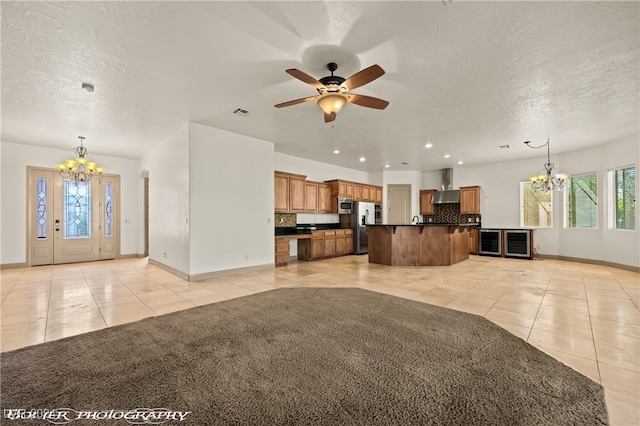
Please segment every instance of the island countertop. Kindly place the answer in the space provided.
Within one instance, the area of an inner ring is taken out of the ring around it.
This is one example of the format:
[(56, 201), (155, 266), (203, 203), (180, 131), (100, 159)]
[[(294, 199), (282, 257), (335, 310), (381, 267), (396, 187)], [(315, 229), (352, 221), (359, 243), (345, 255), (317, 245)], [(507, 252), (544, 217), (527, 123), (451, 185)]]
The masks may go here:
[(469, 258), (469, 227), (479, 225), (475, 223), (446, 224), (376, 224), (368, 225), (369, 245), (369, 262), (386, 265), (397, 266), (449, 266)]

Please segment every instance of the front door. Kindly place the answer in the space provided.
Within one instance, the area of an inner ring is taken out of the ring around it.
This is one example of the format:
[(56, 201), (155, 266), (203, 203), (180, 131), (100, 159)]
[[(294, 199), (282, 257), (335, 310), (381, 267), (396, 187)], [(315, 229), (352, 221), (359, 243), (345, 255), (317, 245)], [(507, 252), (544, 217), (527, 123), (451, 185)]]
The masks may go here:
[(105, 176), (100, 180), (79, 181), (63, 178), (55, 170), (29, 168), (29, 212), (28, 228), (29, 242), (29, 266), (90, 261), (116, 258), (119, 239), (117, 221), (117, 208), (119, 197), (119, 176)]

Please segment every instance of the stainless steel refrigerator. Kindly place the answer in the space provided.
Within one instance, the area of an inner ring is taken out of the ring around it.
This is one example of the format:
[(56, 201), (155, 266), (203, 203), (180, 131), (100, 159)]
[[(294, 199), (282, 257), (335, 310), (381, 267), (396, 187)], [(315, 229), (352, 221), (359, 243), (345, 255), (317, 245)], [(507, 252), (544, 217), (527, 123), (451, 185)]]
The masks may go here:
[(354, 212), (353, 212), (355, 221), (354, 228), (354, 254), (368, 254), (368, 232), (367, 225), (381, 223), (381, 206), (368, 202), (354, 202)]

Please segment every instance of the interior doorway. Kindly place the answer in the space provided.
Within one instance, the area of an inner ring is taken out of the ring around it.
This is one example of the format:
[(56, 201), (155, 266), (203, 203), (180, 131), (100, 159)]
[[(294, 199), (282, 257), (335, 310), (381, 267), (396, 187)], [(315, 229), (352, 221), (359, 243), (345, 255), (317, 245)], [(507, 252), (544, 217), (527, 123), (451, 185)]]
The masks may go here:
[(387, 223), (392, 224), (407, 224), (411, 222), (411, 184), (387, 184), (388, 192), (388, 196), (387, 200), (388, 206), (388, 216)]
[(28, 167), (27, 199), (27, 217), (28, 252), (27, 261), (30, 266), (70, 263), (99, 260), (114, 259), (119, 256), (120, 229), (119, 224), (120, 180), (119, 175), (106, 175), (100, 180), (89, 180), (84, 182), (63, 178), (56, 170)]

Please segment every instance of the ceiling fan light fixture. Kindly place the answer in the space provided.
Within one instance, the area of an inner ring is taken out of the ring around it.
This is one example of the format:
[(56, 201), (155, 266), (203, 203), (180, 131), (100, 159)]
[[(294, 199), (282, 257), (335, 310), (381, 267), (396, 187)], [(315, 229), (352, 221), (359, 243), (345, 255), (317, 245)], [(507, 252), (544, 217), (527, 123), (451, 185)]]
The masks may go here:
[(348, 100), (347, 96), (341, 93), (329, 92), (318, 97), (316, 101), (317, 106), (323, 110), (327, 114), (337, 114), (341, 109), (347, 102)]

